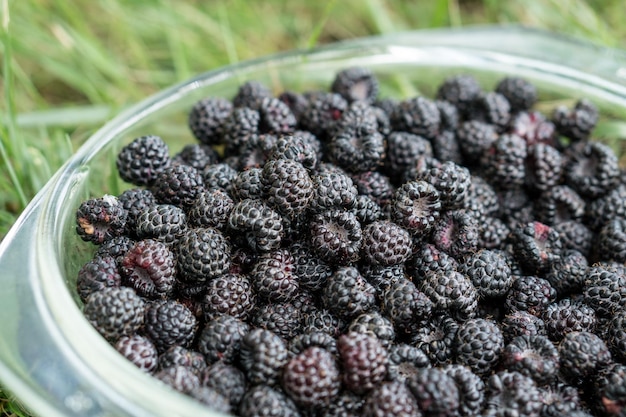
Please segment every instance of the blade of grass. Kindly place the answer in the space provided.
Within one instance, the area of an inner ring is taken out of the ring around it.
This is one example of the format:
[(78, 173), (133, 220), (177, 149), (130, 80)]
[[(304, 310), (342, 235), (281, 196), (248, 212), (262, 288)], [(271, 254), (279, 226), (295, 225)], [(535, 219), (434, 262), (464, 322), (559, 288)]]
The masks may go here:
[[(48, 103), (45, 97), (42, 96), (32, 81), (32, 76), (23, 69), (19, 62), (13, 61), (12, 71), (12, 75), (14, 78), (16, 84), (20, 85), (22, 92), (19, 97), (14, 97), (14, 101), (19, 99), (32, 101), (34, 107), (38, 108), (47, 107)], [(24, 103), (16, 102), (16, 108), (22, 108)]]
[(228, 7), (224, 3), (220, 3), (219, 12), (219, 22), (220, 24), (222, 37), (230, 64), (235, 64), (239, 62), (239, 59), (236, 47), (235, 46), (233, 34), (230, 25), (228, 15)]
[(169, 50), (171, 55), (175, 70), (177, 80), (181, 81), (190, 77), (191, 73), (188, 63), (187, 56), (185, 52), (185, 46), (183, 42), (181, 42), (179, 30), (174, 26), (168, 26), (166, 33)]
[(389, 15), (385, 6), (383, 2), (379, 0), (366, 0), (365, 4), (367, 8), (369, 16), (374, 24), (377, 32), (382, 34), (394, 32), (398, 29), (396, 25)]
[(51, 58), (42, 57), (40, 63), (44, 69), (76, 90), (84, 94), (90, 102), (104, 102), (103, 92), (101, 88), (98, 88), (98, 84), (94, 82), (89, 73), (84, 72), (71, 63), (64, 62), (60, 62)]
[(325, 25), (336, 6), (338, 0), (329, 0), (327, 3), (322, 16), (318, 21), (314, 27), (306, 43), (306, 49), (310, 49), (316, 46), (321, 35)]
[(450, 24), (450, 26), (455, 27), (459, 27), (463, 25), (462, 21), (462, 17), (459, 5), (458, 0), (447, 0), (447, 14)]
[(97, 39), (91, 36), (83, 34), (71, 28), (63, 27), (64, 30), (71, 36), (75, 43), (79, 55), (83, 58), (81, 61), (84, 67), (98, 76), (97, 81), (100, 82), (103, 78), (108, 77), (114, 85), (122, 89), (129, 89), (127, 72), (124, 65), (117, 63), (110, 55)]
[[(2, 41), (4, 53), (3, 68), (4, 89), (5, 93), (4, 98), (7, 115), (6, 132), (2, 132), (2, 137), (0, 141), (0, 153), (12, 182), (16, 194), (22, 207), (26, 207), (27, 199), (12, 162), (12, 158), (23, 161), (21, 150), (21, 144), (17, 136), (17, 131), (15, 119), (15, 112), (13, 94), (13, 81), (11, 64), (12, 60), (11, 51), (11, 38), (9, 33), (10, 19), (8, 0), (2, 0), (1, 6), (2, 10)], [(4, 143), (9, 143), (12, 150), (18, 155), (10, 155)]]

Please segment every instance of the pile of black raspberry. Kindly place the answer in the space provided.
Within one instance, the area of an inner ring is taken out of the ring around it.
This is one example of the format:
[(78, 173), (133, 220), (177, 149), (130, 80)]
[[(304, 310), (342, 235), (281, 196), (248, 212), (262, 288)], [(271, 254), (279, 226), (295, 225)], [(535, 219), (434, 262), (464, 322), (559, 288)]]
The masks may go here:
[(378, 77), (367, 68), (353, 67), (339, 72), (327, 90), (273, 92), (257, 80), (244, 83), (233, 97), (208, 97), (196, 103), (187, 115), (194, 142), (173, 155), (164, 140), (151, 134), (137, 138), (120, 151), (116, 166), (128, 189), (118, 196), (108, 195), (86, 199), (76, 211), (77, 234), (98, 249), (78, 273), (77, 288), (87, 319), (119, 353), (169, 387), (193, 397), (211, 409), (244, 417), (279, 416), (601, 416), (626, 415), (626, 343), (626, 178), (612, 149), (592, 138), (600, 111), (584, 98), (545, 114), (538, 111), (536, 86), (520, 77), (506, 77), (488, 89), (467, 73), (443, 79), (434, 97), (381, 98)]

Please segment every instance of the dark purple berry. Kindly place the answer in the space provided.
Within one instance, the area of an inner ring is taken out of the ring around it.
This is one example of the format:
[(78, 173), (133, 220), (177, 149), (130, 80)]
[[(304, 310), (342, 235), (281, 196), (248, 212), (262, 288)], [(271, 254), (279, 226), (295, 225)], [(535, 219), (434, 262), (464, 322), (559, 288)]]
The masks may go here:
[(76, 212), (76, 231), (82, 240), (99, 245), (110, 239), (123, 235), (125, 231), (128, 213), (115, 196), (105, 195), (104, 197), (98, 198), (92, 198), (82, 202)]

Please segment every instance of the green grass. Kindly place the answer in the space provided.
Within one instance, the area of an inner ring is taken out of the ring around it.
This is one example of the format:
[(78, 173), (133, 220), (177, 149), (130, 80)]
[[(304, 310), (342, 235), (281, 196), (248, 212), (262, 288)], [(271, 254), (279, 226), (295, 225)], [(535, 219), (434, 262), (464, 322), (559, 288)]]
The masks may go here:
[[(0, 0), (2, 73), (0, 111), (0, 240), (4, 236), (33, 196), (91, 133), (123, 108), (159, 90), (197, 74), (226, 64), (293, 48), (307, 48), (343, 39), (382, 33), (434, 27), (451, 27), (489, 23), (520, 23), (586, 38), (601, 45), (626, 47), (625, 13), (622, 0), (468, 0), (401, 1), (397, 0), (333, 0), (316, 2), (224, 0), (209, 1), (143, 0)], [(29, 415), (2, 390), (0, 394), (0, 415)]]

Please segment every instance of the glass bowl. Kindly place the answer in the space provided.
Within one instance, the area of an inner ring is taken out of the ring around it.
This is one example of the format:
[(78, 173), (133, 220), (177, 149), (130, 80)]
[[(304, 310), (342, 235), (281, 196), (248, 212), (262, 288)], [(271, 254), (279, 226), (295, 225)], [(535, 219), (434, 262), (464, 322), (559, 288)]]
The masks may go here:
[(75, 289), (76, 273), (96, 248), (79, 240), (75, 230), (75, 209), (88, 197), (119, 193), (129, 186), (118, 179), (114, 163), (118, 150), (137, 136), (155, 134), (165, 139), (173, 153), (194, 140), (186, 125), (187, 112), (196, 101), (207, 96), (232, 97), (241, 83), (252, 79), (260, 81), (276, 91), (327, 88), (338, 70), (351, 66), (362, 66), (372, 69), (381, 82), (381, 97), (405, 97), (419, 93), (432, 97), (438, 84), (447, 76), (460, 73), (471, 73), (487, 88), (492, 88), (497, 80), (506, 75), (521, 76), (536, 84), (543, 103), (573, 102), (580, 97), (588, 97), (599, 107), (604, 121), (626, 119), (626, 55), (620, 51), (602, 48), (551, 33), (519, 27), (477, 27), (468, 29), (419, 31), (345, 41), (308, 51), (287, 52), (210, 71), (149, 98), (121, 114), (93, 135), (55, 175), (28, 206), (0, 246), (0, 382), (36, 414), (48, 417), (61, 416), (186, 416), (193, 417), (218, 415), (190, 398), (166, 388), (117, 353), (84, 319)]

